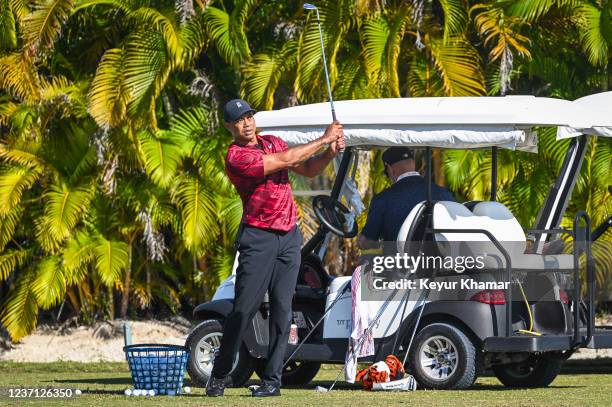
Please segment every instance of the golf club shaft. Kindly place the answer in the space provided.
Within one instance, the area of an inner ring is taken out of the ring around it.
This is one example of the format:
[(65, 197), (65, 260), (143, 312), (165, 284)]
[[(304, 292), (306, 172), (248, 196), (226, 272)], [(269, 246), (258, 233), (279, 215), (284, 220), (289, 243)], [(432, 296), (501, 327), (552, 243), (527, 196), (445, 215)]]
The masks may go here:
[[(329, 98), (331, 110), (332, 118), (333, 122), (337, 121), (337, 119), (333, 99), (329, 75), (327, 65), (323, 38), (321, 25), (319, 12), (317, 7), (316, 11), (317, 15), (317, 23), (318, 27), (321, 46), (324, 69)], [(344, 149), (340, 149), (339, 152), (342, 153), (344, 152)]]
[[(356, 347), (352, 349), (351, 356), (360, 350), (364, 343), (368, 335), (372, 333), (375, 325), (382, 316), (392, 298), (395, 296), (399, 289), (396, 288), (390, 295), (381, 308), (378, 312), (376, 318), (369, 323), (368, 327), (364, 331), (360, 337)], [(340, 374), (346, 370), (348, 359), (344, 363), (342, 370), (338, 374), (335, 380), (327, 391), (330, 392), (338, 380), (340, 376)], [(348, 339), (350, 345), (350, 335)], [(356, 354), (355, 356), (356, 360), (358, 357)]]
[(429, 294), (430, 289), (427, 289), (418, 313), (417, 318), (415, 322), (409, 343), (406, 349), (404, 359), (403, 357), (402, 365), (405, 366), (406, 360), (411, 347), (422, 316), (423, 311), (424, 311), (426, 299)]
[(326, 82), (328, 90), (329, 98), (331, 109), (332, 116), (333, 122), (337, 120), (334, 106), (332, 93), (331, 88), (329, 75), (328, 71), (327, 66), (325, 51), (321, 25), (319, 12), (316, 8), (317, 17), (317, 21), (320, 39), (325, 76), (326, 76)]

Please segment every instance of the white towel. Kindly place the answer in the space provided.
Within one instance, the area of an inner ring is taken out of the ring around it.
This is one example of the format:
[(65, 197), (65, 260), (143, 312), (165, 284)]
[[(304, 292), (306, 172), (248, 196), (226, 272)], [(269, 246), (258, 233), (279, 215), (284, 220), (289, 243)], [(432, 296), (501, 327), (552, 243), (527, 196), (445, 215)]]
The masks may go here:
[(345, 377), (347, 382), (354, 383), (357, 370), (357, 361), (358, 357), (373, 355), (375, 351), (374, 342), (371, 324), (369, 305), (367, 301), (361, 302), (361, 291), (362, 273), (364, 275), (367, 263), (357, 267), (354, 271), (351, 280), (352, 310), (352, 316), (351, 333), (348, 339), (348, 347), (345, 362)]

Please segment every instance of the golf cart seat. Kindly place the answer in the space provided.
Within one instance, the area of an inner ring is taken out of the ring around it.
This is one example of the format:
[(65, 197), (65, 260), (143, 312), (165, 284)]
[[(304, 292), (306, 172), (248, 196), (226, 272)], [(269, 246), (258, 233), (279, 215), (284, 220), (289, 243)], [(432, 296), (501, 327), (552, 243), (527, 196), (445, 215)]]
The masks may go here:
[[(530, 270), (552, 269), (563, 270), (570, 270), (574, 268), (573, 259), (573, 255), (565, 254), (548, 255), (532, 254), (526, 254), (527, 243), (525, 234), (521, 226), (509, 209), (504, 205), (495, 201), (485, 201), (475, 205), (472, 211), (475, 215), (489, 218), (489, 222), (500, 222), (494, 227), (506, 225), (511, 233), (509, 237), (513, 240), (508, 240), (513, 247), (515, 244), (520, 251), (520, 255), (512, 257), (512, 265), (513, 269)], [(503, 244), (503, 241), (494, 233), (493, 233)]]
[(401, 226), (396, 239), (398, 253), (404, 254), (406, 245), (406, 242), (413, 241), (422, 237), (421, 229), (424, 229), (424, 222), (423, 222), (426, 206), (426, 202), (422, 201), (414, 207), (406, 217)]
[[(511, 259), (511, 265), (514, 270), (522, 270), (527, 271), (534, 270), (573, 269), (573, 255), (553, 255), (525, 254), (526, 244), (526, 239), (523, 229), (507, 207), (498, 202), (480, 202), (474, 206), (473, 212), (460, 203), (446, 201), (440, 201), (434, 205), (433, 216), (434, 229), (439, 229), (486, 230), (501, 244), (508, 253)], [(457, 233), (436, 233), (435, 238), (442, 253), (450, 255), (459, 248), (462, 255), (470, 255), (475, 256), (485, 254), (485, 268), (503, 268), (505, 264), (504, 257), (484, 233), (460, 232)], [(449, 242), (466, 242), (466, 244), (453, 245)]]

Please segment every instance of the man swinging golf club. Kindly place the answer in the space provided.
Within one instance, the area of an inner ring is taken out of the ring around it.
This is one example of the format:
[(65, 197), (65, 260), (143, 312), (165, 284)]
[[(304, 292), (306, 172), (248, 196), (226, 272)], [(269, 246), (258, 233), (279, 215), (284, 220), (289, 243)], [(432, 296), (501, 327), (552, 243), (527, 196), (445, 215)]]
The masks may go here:
[[(345, 145), (342, 125), (336, 121), (328, 126), (322, 137), (303, 145), (289, 148), (283, 140), (272, 135), (260, 135), (256, 132), (255, 111), (245, 100), (236, 99), (228, 102), (224, 108), (225, 127), (232, 133), (234, 141), (228, 149), (226, 157), (226, 173), (240, 195), (243, 205), (243, 217), (237, 240), (239, 255), (236, 274), (234, 306), (224, 323), (224, 333), (206, 390), (207, 396), (222, 396), (236, 355), (241, 345), (243, 332), (261, 305), (264, 295), (268, 290), (270, 303), (268, 359), (263, 374), (263, 385), (253, 391), (253, 397), (280, 396), (282, 366), (289, 333), (291, 318), (291, 304), (300, 264), (301, 233), (296, 225), (297, 212), (288, 175), (288, 170), (310, 177), (318, 175)], [(315, 155), (323, 146), (328, 146), (324, 153)]]

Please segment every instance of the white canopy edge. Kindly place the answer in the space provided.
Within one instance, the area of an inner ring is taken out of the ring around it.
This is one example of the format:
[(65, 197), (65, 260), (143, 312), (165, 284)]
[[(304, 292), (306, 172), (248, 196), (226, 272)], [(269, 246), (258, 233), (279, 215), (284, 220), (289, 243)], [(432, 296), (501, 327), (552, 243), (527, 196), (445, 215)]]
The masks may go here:
[[(494, 146), (532, 152), (537, 152), (536, 138), (530, 130), (517, 130), (510, 128), (488, 127), (484, 126), (477, 128), (473, 126), (464, 128), (460, 126), (454, 127), (439, 126), (423, 127), (418, 129), (414, 127), (404, 128), (397, 126), (393, 128), (356, 127), (348, 125), (343, 127), (347, 146), (363, 147), (367, 146), (386, 147), (396, 146), (419, 147), (428, 146), (440, 148), (482, 148)], [(323, 128), (297, 127), (286, 130), (261, 131), (263, 135), (269, 133), (281, 138), (290, 146), (303, 144), (320, 137), (323, 133)]]
[[(604, 92), (583, 97), (571, 102), (575, 105), (583, 109), (599, 115), (607, 115), (608, 117), (612, 117), (612, 92)], [(572, 138), (584, 134), (608, 137), (612, 137), (612, 126), (596, 126), (584, 127), (568, 127), (570, 126), (559, 127), (557, 131), (557, 139), (561, 139)]]
[[(335, 103), (336, 113), (345, 130), (347, 146), (385, 146), (402, 145), (415, 147), (476, 148), (499, 146), (508, 148), (535, 151), (535, 137), (531, 137), (530, 128), (538, 126), (560, 126), (578, 128), (591, 128), (596, 125), (612, 127), (612, 116), (591, 111), (566, 100), (528, 96), (507, 96), (503, 97), (463, 97), (374, 99), (339, 101)], [(262, 133), (273, 134), (282, 138), (290, 145), (305, 143), (321, 135), (325, 128), (331, 121), (330, 107), (328, 103), (318, 103), (271, 111), (264, 111), (256, 114), (256, 123)]]

